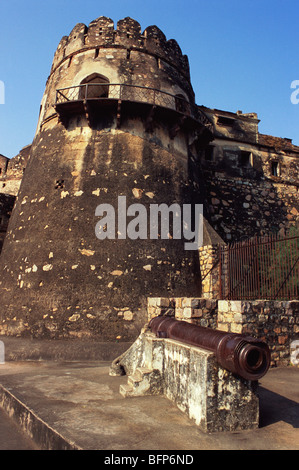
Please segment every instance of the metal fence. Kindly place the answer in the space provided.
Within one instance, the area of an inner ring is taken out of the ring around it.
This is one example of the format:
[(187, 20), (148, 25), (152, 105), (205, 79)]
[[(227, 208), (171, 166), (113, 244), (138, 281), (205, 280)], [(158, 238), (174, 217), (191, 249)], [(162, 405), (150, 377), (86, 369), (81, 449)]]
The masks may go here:
[(220, 247), (220, 270), (221, 299), (241, 300), (261, 299), (274, 300), (290, 300), (299, 298), (299, 235), (298, 231), (294, 231), (287, 236), (283, 238), (276, 235), (271, 235), (247, 240)]

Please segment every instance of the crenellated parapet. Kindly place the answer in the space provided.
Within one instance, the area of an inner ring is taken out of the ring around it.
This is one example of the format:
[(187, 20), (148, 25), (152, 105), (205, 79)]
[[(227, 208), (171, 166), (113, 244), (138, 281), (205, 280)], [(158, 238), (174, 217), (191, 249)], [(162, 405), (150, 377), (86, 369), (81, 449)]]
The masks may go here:
[(118, 21), (116, 29), (113, 20), (107, 17), (101, 16), (90, 23), (88, 27), (82, 23), (78, 23), (73, 29), (69, 35), (62, 38), (57, 48), (53, 61), (52, 72), (63, 61), (76, 53), (82, 52), (89, 49), (106, 48), (112, 47), (126, 49), (130, 51), (136, 50), (142, 52), (155, 56), (157, 60), (162, 60), (176, 68), (189, 80), (190, 74), (188, 57), (182, 54), (181, 49), (176, 40), (172, 39), (168, 40), (162, 31), (156, 26), (149, 26), (142, 33), (140, 24), (135, 20), (128, 17)]

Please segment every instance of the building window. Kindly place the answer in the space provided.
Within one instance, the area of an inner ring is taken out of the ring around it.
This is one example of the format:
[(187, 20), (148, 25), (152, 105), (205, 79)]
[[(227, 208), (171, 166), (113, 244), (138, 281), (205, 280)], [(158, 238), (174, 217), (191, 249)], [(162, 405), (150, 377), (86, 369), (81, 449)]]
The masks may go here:
[(227, 126), (232, 127), (234, 124), (235, 123), (235, 119), (223, 116), (218, 116), (217, 121), (218, 125)]
[(279, 162), (277, 161), (272, 161), (271, 164), (271, 172), (272, 176), (278, 177), (279, 176), (280, 176)]
[(251, 152), (245, 151), (241, 151), (240, 156), (240, 166), (243, 167), (247, 168), (251, 166)]

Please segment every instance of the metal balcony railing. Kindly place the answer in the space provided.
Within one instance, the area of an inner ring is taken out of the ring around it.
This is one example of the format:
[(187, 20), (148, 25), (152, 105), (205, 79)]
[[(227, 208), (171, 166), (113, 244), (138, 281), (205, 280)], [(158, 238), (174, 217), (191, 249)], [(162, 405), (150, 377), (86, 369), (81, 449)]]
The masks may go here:
[(92, 83), (58, 89), (56, 93), (56, 104), (60, 104), (72, 101), (78, 101), (92, 99), (108, 99), (125, 100), (138, 102), (142, 102), (174, 109), (187, 114), (191, 114), (191, 105), (186, 99), (181, 96), (173, 95), (167, 92), (144, 86), (123, 84), (105, 83)]
[(66, 103), (100, 100), (117, 100), (148, 104), (174, 110), (182, 114), (198, 121), (203, 125), (211, 129), (212, 125), (203, 112), (194, 105), (190, 103), (181, 95), (175, 95), (154, 88), (136, 85), (113, 83), (88, 83), (75, 86), (58, 89), (56, 91), (56, 100), (55, 105), (60, 105)]

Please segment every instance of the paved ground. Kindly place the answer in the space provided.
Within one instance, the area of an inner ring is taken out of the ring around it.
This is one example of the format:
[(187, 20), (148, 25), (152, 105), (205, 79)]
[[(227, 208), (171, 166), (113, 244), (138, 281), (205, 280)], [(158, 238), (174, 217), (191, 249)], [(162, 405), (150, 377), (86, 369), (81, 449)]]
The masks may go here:
[[(164, 397), (145, 397), (123, 398), (119, 393), (119, 384), (127, 382), (127, 377), (109, 377), (109, 361), (48, 361), (12, 361), (0, 366), (0, 402), (10, 414), (21, 421), (22, 425), (39, 436), (41, 446), (51, 444), (51, 448), (113, 450), (275, 450), (299, 449), (299, 368), (280, 368), (272, 369), (261, 379), (259, 388), (260, 402), (260, 428), (253, 431), (226, 433), (205, 434), (172, 403)], [(0, 429), (0, 448), (31, 448), (32, 442), (25, 439), (16, 440), (16, 429), (10, 420), (9, 434), (3, 437)], [(6, 417), (0, 416), (4, 425)]]
[(11, 418), (0, 408), (0, 450), (36, 450), (38, 449), (34, 442), (29, 438)]

